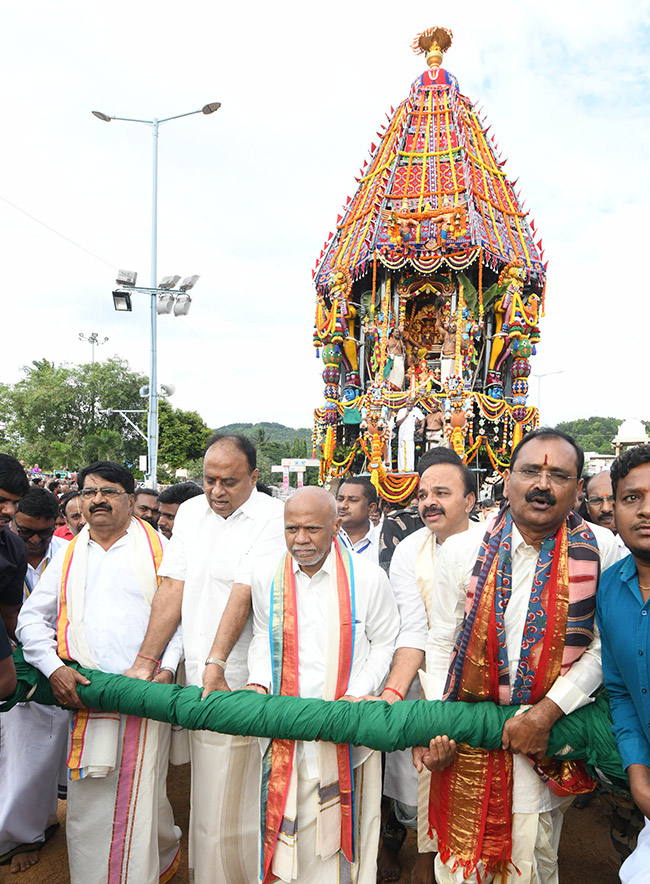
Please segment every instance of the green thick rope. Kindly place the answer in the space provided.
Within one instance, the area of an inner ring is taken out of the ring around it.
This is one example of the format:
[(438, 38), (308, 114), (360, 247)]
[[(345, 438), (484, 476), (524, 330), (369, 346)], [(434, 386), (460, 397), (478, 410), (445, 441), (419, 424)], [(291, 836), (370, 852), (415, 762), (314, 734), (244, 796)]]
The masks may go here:
[[(190, 730), (210, 730), (223, 733), (282, 739), (347, 743), (388, 752), (427, 744), (432, 736), (446, 734), (457, 741), (489, 749), (500, 748), (503, 725), (519, 708), (486, 702), (474, 704), (419, 700), (394, 703), (363, 701), (356, 703), (292, 697), (261, 695), (251, 691), (215, 692), (201, 701), (202, 688), (151, 683), (72, 665), (92, 683), (77, 686), (79, 697), (89, 708), (148, 718), (177, 725)], [(549, 755), (567, 760), (582, 759), (592, 773), (619, 788), (626, 788), (627, 781), (611, 730), (611, 715), (604, 691), (593, 703), (561, 719), (553, 726), (549, 743)], [(57, 706), (48, 679), (24, 661), (21, 648), (13, 654), (19, 684), (13, 696), (0, 707), (0, 713), (20, 702), (28, 701)]]

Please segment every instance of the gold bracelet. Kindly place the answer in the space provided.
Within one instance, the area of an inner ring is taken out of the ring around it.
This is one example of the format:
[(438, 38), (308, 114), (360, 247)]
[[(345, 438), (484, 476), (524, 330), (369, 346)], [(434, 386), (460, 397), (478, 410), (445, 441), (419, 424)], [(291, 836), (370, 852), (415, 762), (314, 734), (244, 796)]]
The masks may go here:
[(226, 661), (224, 661), (214, 657), (207, 657), (205, 661), (205, 665), (213, 664), (219, 666), (225, 673), (227, 666)]

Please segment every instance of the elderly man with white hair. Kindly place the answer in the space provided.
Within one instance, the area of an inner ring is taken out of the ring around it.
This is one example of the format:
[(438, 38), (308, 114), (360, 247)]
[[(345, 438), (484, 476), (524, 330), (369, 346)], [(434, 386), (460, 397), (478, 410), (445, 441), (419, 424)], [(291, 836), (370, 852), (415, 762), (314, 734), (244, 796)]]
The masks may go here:
[[(348, 551), (336, 537), (340, 526), (334, 498), (321, 488), (307, 487), (295, 492), (284, 508), (287, 553), (255, 562), (252, 573), (254, 633), (249, 652), (249, 687), (259, 692), (319, 698), (353, 700), (377, 692), (390, 667), (400, 617), (385, 573), (373, 563)], [(274, 740), (263, 742), (261, 820), (263, 881), (337, 882), (347, 880), (365, 884), (375, 883), (381, 795), (381, 755), (367, 748), (318, 743)]]

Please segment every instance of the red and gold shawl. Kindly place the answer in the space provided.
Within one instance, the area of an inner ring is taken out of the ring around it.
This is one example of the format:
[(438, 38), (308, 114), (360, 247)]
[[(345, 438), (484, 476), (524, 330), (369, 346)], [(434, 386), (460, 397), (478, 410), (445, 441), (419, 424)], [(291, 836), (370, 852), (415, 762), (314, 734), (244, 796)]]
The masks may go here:
[[(595, 596), (601, 566), (594, 534), (584, 521), (572, 512), (556, 532), (542, 543), (531, 590), (528, 615), (522, 639), (522, 654), (514, 682), (510, 686), (505, 635), (504, 616), (512, 588), (512, 516), (506, 507), (485, 535), (469, 585), (464, 622), (452, 655), (444, 699), (474, 702), (489, 700), (506, 705), (513, 702), (533, 705), (544, 697), (555, 681), (578, 659), (593, 639)], [(511, 864), (511, 830), (513, 759), (508, 751), (474, 749), (460, 743), (455, 761), (447, 769), (432, 774), (429, 810), (430, 827), (437, 832), (440, 855), (444, 862), (453, 856), (466, 875), (476, 871), (480, 860), (487, 872), (507, 874)], [(534, 768), (556, 794), (579, 794), (593, 789), (593, 783), (580, 763), (552, 761)]]

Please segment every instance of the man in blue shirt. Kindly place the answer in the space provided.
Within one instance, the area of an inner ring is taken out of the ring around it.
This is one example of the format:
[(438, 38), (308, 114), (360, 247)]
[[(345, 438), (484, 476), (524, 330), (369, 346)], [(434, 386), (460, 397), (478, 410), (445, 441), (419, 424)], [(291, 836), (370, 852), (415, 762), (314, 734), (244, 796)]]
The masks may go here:
[(601, 578), (597, 595), (597, 615), (602, 641), (602, 661), (605, 684), (609, 690), (614, 732), (620, 753), (629, 778), (633, 799), (646, 818), (645, 828), (639, 837), (637, 849), (626, 861), (620, 871), (621, 881), (630, 884), (647, 881), (650, 864), (650, 721), (650, 444), (626, 450), (613, 463), (611, 473), (617, 529), (631, 554), (608, 569)]

